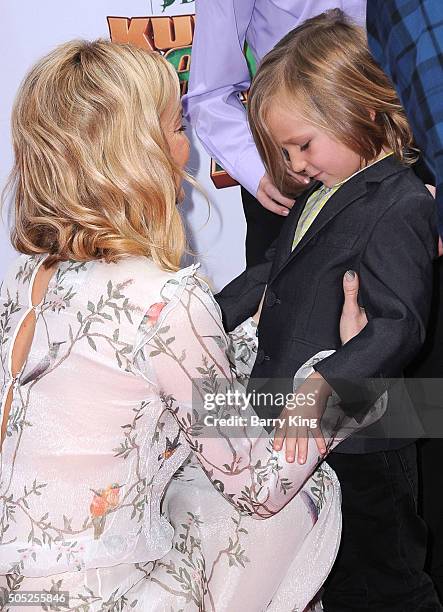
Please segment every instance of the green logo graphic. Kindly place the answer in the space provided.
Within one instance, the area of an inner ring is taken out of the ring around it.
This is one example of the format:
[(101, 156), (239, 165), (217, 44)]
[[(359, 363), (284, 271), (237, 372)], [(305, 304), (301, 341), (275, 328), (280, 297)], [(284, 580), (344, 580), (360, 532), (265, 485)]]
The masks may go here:
[[(169, 7), (175, 3), (177, 2), (177, 0), (163, 0), (163, 2), (162, 6), (163, 12)], [(188, 4), (195, 1), (196, 0), (178, 0), (179, 5), (180, 4)]]

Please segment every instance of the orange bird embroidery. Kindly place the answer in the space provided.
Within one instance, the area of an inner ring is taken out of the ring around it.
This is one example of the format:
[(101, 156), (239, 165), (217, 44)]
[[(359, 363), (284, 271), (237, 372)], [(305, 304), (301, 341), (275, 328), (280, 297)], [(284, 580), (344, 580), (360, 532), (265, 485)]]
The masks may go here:
[(94, 494), (94, 496), (90, 506), (90, 512), (94, 529), (94, 539), (99, 539), (104, 530), (106, 520), (106, 516), (109, 512), (117, 507), (119, 503), (120, 490), (121, 486), (115, 483), (105, 489), (101, 489), (97, 491), (92, 490)]

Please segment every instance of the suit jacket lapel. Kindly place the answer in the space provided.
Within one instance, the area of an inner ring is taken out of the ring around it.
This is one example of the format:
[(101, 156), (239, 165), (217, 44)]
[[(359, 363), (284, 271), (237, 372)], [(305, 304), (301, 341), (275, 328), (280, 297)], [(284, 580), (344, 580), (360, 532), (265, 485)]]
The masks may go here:
[(312, 239), (316, 235), (337, 215), (348, 206), (366, 193), (367, 189), (364, 173), (361, 173), (340, 187), (336, 193), (331, 196), (303, 237), (292, 252), (292, 245), (296, 227), (302, 211), (306, 202), (309, 197), (319, 186), (318, 182), (304, 197), (300, 207), (293, 216), (291, 213), (288, 218), (289, 223), (285, 223), (279, 240), (281, 247), (277, 251), (270, 277), (270, 282), (276, 277), (285, 266), (295, 258)]
[(282, 229), (278, 239), (278, 243), (271, 271), (270, 278), (274, 277), (274, 272), (280, 269), (287, 260), (291, 252), (295, 231), (300, 217), (307, 201), (311, 194), (321, 186), (321, 182), (316, 182), (306, 190), (296, 201), (282, 227)]

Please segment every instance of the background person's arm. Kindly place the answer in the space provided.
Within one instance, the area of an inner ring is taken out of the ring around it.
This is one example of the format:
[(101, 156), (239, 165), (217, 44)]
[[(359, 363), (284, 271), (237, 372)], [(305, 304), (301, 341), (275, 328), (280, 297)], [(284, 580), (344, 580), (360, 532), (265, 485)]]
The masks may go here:
[(208, 153), (218, 161), (224, 169), (254, 196), (258, 198), (262, 205), (273, 212), (287, 215), (294, 201), (283, 196), (268, 177), (253, 140), (247, 121), (246, 112), (238, 94), (249, 89), (251, 80), (248, 66), (244, 53), (246, 34), (254, 9), (255, 0), (196, 0), (196, 23), (192, 51), (192, 61), (188, 93), (183, 99), (185, 115), (192, 125), (199, 139)]
[(443, 5), (442, 1), (426, 0), (414, 0), (407, 2), (400, 0), (371, 0), (367, 5), (367, 26), (369, 47), (375, 59), (392, 80), (405, 110), (417, 145), (421, 150), (428, 166), (435, 177), (437, 210), (439, 222), (439, 234), (443, 237), (443, 30)]
[(234, 0), (196, 0), (196, 23), (192, 51), (192, 63), (188, 93), (183, 99), (184, 110), (198, 137), (209, 154), (215, 158), (231, 176), (240, 182), (251, 194), (255, 195), (261, 178), (266, 173), (257, 151), (248, 126), (244, 107), (238, 96), (239, 93), (248, 89), (250, 85), (250, 75), (244, 52), (246, 33), (255, 5), (255, 0), (242, 0), (240, 10)]

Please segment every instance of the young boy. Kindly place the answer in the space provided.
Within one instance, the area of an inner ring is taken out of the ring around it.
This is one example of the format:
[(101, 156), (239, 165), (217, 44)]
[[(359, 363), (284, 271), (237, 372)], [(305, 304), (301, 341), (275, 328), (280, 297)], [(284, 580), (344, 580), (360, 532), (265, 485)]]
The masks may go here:
[[(336, 349), (334, 354), (318, 363), (309, 383), (319, 392), (313, 416), (321, 416), (327, 396), (333, 389), (340, 397), (346, 413), (360, 416), (385, 385), (383, 379), (398, 378), (424, 341), (432, 284), (432, 261), (436, 254), (437, 238), (433, 199), (408, 167), (411, 132), (392, 86), (368, 53), (363, 33), (336, 10), (312, 19), (287, 35), (262, 61), (249, 96), (249, 117), (254, 138), (270, 176), (285, 194), (291, 191), (292, 173), (305, 173), (314, 183), (292, 209), (271, 254), (272, 262), (247, 270), (218, 295), (228, 330), (255, 311), (265, 284), (266, 289), (258, 331), (259, 346), (249, 390), (287, 390), (296, 370), (320, 349)], [(422, 432), (403, 384), (390, 386), (387, 415), (362, 438), (345, 441), (327, 460), (336, 471), (342, 486), (343, 536), (338, 558), (326, 586), (323, 602), (326, 612), (441, 610), (430, 579), (423, 571), (426, 548), (426, 528), (417, 514), (417, 470), (414, 438)], [(361, 299), (369, 322), (360, 334), (341, 347), (338, 331), (341, 307), (341, 277), (346, 270), (356, 270), (361, 280)], [(285, 438), (287, 460), (302, 459), (307, 432), (289, 428), (276, 434), (275, 447), (280, 448)], [(256, 408), (257, 412), (276, 417), (278, 412)], [(320, 434), (316, 440), (320, 450), (323, 443)]]

